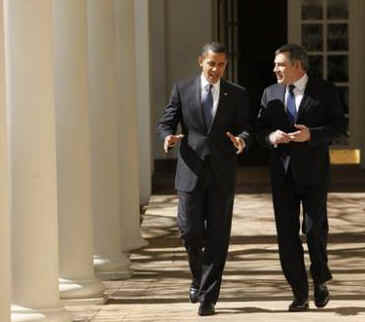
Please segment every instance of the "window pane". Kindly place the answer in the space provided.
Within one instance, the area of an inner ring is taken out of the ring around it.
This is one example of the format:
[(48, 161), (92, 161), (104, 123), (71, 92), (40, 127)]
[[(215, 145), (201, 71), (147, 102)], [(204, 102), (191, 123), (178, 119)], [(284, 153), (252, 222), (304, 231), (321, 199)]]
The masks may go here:
[(348, 56), (342, 55), (338, 55), (340, 56), (328, 56), (328, 80), (332, 82), (346, 82), (349, 80), (348, 73)]
[(327, 38), (328, 50), (331, 51), (347, 51), (349, 47), (348, 36), (348, 25), (346, 24), (328, 24), (328, 33)]
[(314, 78), (323, 78), (323, 57), (319, 55), (309, 55), (309, 73), (308, 71), (309, 76), (313, 77)]
[(322, 51), (323, 47), (323, 32), (322, 24), (305, 24), (303, 25), (302, 26), (302, 44), (306, 50), (311, 51)]
[(302, 4), (302, 8), (301, 12), (302, 20), (316, 20), (323, 19), (323, 4), (321, 0), (304, 0)]
[(348, 11), (348, 0), (329, 0), (327, 6), (327, 18), (330, 19), (348, 19), (349, 16)]

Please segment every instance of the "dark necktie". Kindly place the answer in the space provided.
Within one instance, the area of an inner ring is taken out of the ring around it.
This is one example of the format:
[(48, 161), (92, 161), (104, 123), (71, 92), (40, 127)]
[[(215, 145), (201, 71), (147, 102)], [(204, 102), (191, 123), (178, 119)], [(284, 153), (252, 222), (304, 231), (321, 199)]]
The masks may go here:
[(206, 86), (207, 90), (205, 95), (203, 95), (202, 103), (203, 113), (206, 125), (208, 129), (210, 128), (213, 118), (212, 111), (213, 113), (213, 103), (212, 86), (214, 86), (210, 84)]
[(290, 121), (294, 124), (296, 121), (297, 110), (296, 107), (294, 91), (295, 86), (293, 85), (289, 85), (289, 90), (287, 100), (287, 110)]

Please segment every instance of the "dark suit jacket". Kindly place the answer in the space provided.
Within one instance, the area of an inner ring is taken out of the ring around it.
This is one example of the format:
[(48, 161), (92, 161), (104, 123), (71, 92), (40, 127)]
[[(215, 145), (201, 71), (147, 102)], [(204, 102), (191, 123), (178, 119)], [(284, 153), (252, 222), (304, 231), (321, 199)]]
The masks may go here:
[(285, 155), (290, 155), (291, 168), (296, 182), (303, 184), (323, 184), (328, 181), (329, 159), (329, 146), (335, 137), (345, 133), (345, 126), (344, 111), (335, 87), (326, 81), (320, 80), (309, 79), (297, 115), (297, 124), (302, 124), (308, 127), (311, 133), (311, 141), (302, 143), (294, 142), (287, 144), (279, 144), (277, 148), (274, 148), (269, 141), (268, 137), (270, 133), (278, 129), (288, 132), (297, 130), (290, 123), (284, 104), (285, 96), (285, 86), (280, 84), (275, 84), (265, 89), (262, 97), (260, 110), (256, 126), (258, 141), (272, 150), (272, 158), (271, 162), (272, 178), (274, 179), (284, 171), (282, 159)]
[(168, 135), (175, 134), (179, 123), (184, 137), (179, 146), (175, 184), (177, 190), (189, 192), (194, 189), (202, 170), (204, 157), (209, 153), (212, 166), (217, 178), (224, 188), (233, 191), (235, 182), (235, 172), (237, 160), (236, 150), (230, 140), (226, 135), (226, 131), (230, 131), (233, 135), (242, 137), (246, 143), (245, 154), (250, 143), (249, 106), (248, 95), (245, 89), (222, 79), (220, 85), (220, 96), (215, 118), (209, 130), (204, 121), (201, 103), (201, 82), (200, 75), (190, 80), (178, 82), (173, 88), (169, 103), (166, 107), (159, 122), (158, 129), (162, 140)]

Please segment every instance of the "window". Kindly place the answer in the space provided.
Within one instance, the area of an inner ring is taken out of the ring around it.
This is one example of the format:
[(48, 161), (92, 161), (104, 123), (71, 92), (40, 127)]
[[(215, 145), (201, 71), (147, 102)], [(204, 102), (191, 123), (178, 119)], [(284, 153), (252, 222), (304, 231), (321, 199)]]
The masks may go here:
[[(349, 66), (350, 62), (349, 27), (350, 23), (349, 16), (349, 0), (298, 0), (296, 2), (288, 1), (288, 6), (291, 2), (293, 6), (289, 11), (292, 15), (290, 19), (298, 19), (295, 23), (297, 30), (291, 33), (294, 39), (307, 49), (309, 56), (310, 68), (309, 75), (313, 77), (320, 77), (334, 83), (338, 87), (340, 95), (344, 105), (346, 117), (348, 122), (351, 112), (349, 109), (350, 104), (349, 100), (351, 87), (350, 71)], [(344, 137), (335, 142), (338, 145), (348, 145), (348, 138)], [(289, 23), (289, 27), (293, 27), (293, 23)]]

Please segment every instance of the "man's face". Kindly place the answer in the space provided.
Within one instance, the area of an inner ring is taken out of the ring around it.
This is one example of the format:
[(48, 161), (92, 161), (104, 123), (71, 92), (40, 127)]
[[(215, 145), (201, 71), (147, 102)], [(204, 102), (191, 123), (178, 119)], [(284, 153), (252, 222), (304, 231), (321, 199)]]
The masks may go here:
[(292, 84), (300, 78), (301, 78), (304, 72), (299, 61), (290, 61), (289, 54), (284, 52), (285, 53), (280, 53), (275, 57), (274, 64), (274, 68), (273, 70), (276, 76), (278, 83), (287, 85)]
[(210, 84), (214, 84), (223, 76), (227, 63), (226, 55), (223, 53), (215, 53), (211, 51), (208, 51), (204, 56), (200, 56), (199, 59), (199, 64), (205, 77)]

